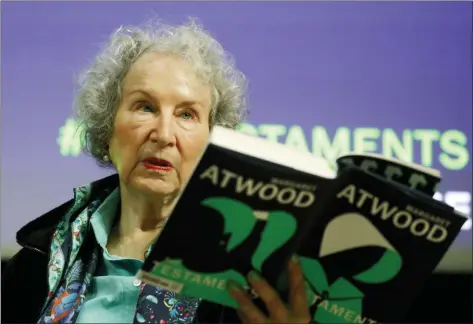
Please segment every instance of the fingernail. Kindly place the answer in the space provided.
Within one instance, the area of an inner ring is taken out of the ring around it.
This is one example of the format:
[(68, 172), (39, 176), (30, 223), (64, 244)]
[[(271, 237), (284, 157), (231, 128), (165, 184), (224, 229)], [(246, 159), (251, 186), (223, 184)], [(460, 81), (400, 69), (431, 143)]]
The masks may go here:
[(239, 284), (236, 282), (232, 280), (228, 280), (226, 283), (226, 288), (232, 291), (240, 291), (242, 290)]
[(299, 259), (297, 255), (292, 255), (291, 259), (291, 263), (292, 261), (294, 264), (298, 264), (299, 263)]
[(253, 281), (257, 281), (261, 280), (261, 278), (260, 274), (257, 274), (259, 273), (253, 270), (251, 271), (250, 271), (248, 275), (249, 279)]

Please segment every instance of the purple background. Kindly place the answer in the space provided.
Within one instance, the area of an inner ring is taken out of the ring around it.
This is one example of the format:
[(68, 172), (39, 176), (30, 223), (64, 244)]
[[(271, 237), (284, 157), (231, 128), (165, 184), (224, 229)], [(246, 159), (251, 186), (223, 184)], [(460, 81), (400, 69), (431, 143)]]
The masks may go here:
[[(60, 156), (56, 141), (58, 129), (71, 114), (74, 76), (93, 58), (99, 47), (113, 30), (123, 24), (137, 24), (157, 15), (171, 22), (181, 21), (190, 15), (197, 17), (237, 59), (237, 64), (250, 79), (251, 123), (277, 123), (302, 126), (307, 130), (318, 124), (334, 130), (338, 127), (420, 128), (457, 129), (466, 132), (470, 144), (472, 133), (471, 3), (465, 2), (410, 2), (387, 3), (365, 2), (223, 2), (215, 3), (193, 2), (21, 2), (10, 3), (2, 2), (2, 178), (1, 205), (2, 219), (1, 240), (2, 246), (14, 244), (16, 231), (24, 224), (71, 197), (73, 188), (105, 175), (106, 171), (99, 169), (90, 158), (82, 156), (76, 158)], [(450, 171), (440, 168), (445, 178), (442, 190), (471, 191), (471, 163), (462, 171)], [(471, 231), (462, 233), (455, 245), (471, 248)]]

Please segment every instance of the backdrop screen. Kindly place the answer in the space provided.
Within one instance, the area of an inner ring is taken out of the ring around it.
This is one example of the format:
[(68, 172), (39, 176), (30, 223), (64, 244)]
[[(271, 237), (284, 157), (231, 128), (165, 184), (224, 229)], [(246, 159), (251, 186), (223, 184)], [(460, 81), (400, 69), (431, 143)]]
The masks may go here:
[[(121, 25), (142, 23), (156, 16), (170, 22), (182, 22), (188, 16), (197, 17), (236, 59), (237, 64), (250, 80), (250, 115), (240, 130), (328, 158), (350, 151), (376, 152), (440, 169), (444, 179), (436, 196), (466, 214), (471, 215), (472, 166), (471, 161), (472, 119), (472, 11), (470, 2), (296, 2), (217, 2), (213, 3), (193, 2), (2, 2), (2, 119), (1, 238), (2, 250), (7, 256), (16, 250), (15, 233), (22, 225), (72, 197), (72, 188), (104, 176), (110, 172), (99, 168), (92, 159), (81, 154), (72, 113), (74, 79), (79, 71), (89, 63), (113, 30)], [(440, 269), (472, 270), (471, 223), (469, 219)]]

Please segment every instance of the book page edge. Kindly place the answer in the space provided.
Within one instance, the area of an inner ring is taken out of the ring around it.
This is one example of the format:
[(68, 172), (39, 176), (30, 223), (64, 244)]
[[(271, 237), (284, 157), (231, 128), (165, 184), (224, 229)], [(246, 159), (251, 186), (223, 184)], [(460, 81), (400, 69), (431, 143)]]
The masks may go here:
[(300, 171), (330, 179), (336, 178), (336, 171), (331, 168), (329, 162), (322, 158), (316, 157), (308, 153), (303, 152), (276, 142), (272, 142), (259, 137), (253, 136), (220, 126), (214, 126), (210, 137), (209, 144), (214, 145), (243, 154)]

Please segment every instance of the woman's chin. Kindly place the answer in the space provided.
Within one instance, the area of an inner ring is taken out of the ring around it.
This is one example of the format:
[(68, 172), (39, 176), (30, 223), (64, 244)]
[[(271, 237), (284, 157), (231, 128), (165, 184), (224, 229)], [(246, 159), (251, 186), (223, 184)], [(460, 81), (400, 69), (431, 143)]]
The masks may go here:
[(159, 196), (165, 196), (174, 195), (178, 190), (178, 186), (174, 183), (170, 183), (169, 181), (165, 181), (160, 179), (140, 179), (137, 184), (136, 187), (139, 191), (146, 195)]

